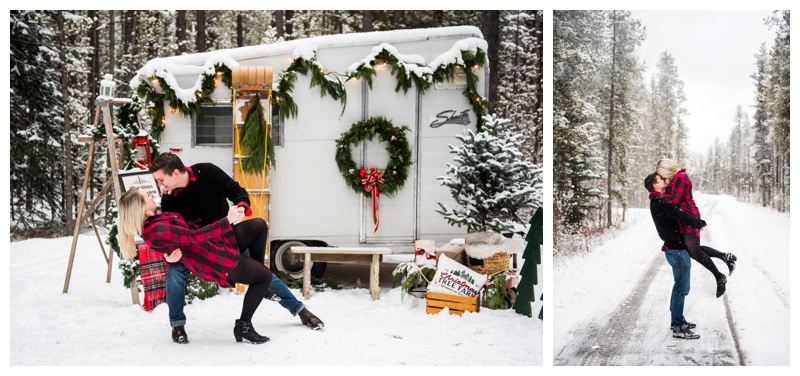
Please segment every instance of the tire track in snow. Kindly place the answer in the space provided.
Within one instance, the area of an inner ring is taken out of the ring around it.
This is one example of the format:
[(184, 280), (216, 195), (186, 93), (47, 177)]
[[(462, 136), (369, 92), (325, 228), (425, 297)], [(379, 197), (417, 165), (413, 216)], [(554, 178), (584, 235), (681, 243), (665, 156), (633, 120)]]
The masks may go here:
[(634, 288), (625, 300), (609, 316), (609, 322), (604, 326), (591, 326), (581, 338), (573, 342), (579, 344), (575, 346), (567, 346), (561, 350), (554, 361), (554, 365), (619, 365), (620, 357), (628, 346), (628, 341), (633, 338), (643, 301), (659, 269), (665, 261), (661, 254), (657, 254), (648, 265)]
[[(723, 297), (723, 302), (725, 311), (725, 315), (729, 331), (734, 344), (739, 361), (739, 366), (745, 366), (746, 362), (745, 355), (740, 344), (740, 340), (734, 322), (728, 297), (730, 296), (726, 293)], [(707, 244), (712, 244), (713, 240), (712, 231), (703, 231), (701, 235), (703, 237)], [(710, 206), (712, 212), (718, 203), (716, 201), (712, 201)], [(700, 244), (703, 244), (702, 240)]]

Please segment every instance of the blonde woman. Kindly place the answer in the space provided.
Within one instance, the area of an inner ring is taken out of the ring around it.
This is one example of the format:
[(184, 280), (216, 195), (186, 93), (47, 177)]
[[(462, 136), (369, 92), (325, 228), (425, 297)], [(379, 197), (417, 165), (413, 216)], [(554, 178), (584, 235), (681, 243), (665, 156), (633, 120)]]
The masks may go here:
[(250, 343), (259, 344), (269, 341), (268, 337), (259, 335), (253, 327), (251, 321), (272, 280), (272, 273), (264, 264), (248, 257), (239, 257), (247, 248), (266, 247), (266, 223), (261, 226), (250, 221), (264, 221), (260, 219), (249, 220), (247, 225), (237, 223), (244, 217), (237, 207), (231, 207), (226, 217), (202, 228), (188, 225), (178, 213), (157, 213), (157, 206), (151, 195), (137, 188), (133, 188), (121, 196), (119, 206), (118, 223), (120, 248), (122, 256), (131, 260), (135, 254), (134, 236), (140, 236), (153, 251), (170, 254), (171, 258), (177, 258), (194, 274), (204, 280), (217, 283), (223, 287), (233, 286), (236, 282), (249, 285), (243, 300), (243, 305), (240, 318), (235, 322), (234, 335), (237, 342), (247, 339)]
[[(656, 172), (668, 184), (664, 192), (650, 192), (650, 199), (662, 199), (677, 205), (683, 211), (700, 219), (700, 212), (693, 198), (693, 185), (685, 169), (670, 159), (664, 158), (658, 161)], [(718, 270), (711, 257), (719, 258), (725, 262), (729, 269), (729, 275), (733, 272), (737, 258), (731, 253), (724, 253), (709, 247), (700, 245), (700, 230), (680, 223), (680, 231), (685, 241), (690, 256), (713, 274), (717, 283), (716, 297), (721, 297), (725, 292), (727, 279), (725, 275)]]

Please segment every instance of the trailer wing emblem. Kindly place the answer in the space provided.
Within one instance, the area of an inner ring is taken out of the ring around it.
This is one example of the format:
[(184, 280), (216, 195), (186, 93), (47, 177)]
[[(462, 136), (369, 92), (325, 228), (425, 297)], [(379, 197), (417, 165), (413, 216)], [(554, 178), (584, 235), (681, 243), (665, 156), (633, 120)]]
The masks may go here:
[(468, 109), (457, 114), (456, 110), (447, 110), (443, 111), (436, 115), (436, 119), (430, 125), (431, 128), (437, 128), (443, 125), (448, 124), (458, 124), (466, 126), (470, 124), (469, 113)]

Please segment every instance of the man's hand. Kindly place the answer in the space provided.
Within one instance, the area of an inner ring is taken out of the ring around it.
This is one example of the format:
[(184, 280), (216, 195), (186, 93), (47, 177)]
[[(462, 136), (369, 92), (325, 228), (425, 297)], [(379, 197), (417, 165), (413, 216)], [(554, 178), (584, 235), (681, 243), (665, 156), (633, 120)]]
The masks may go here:
[(164, 256), (165, 260), (169, 263), (174, 263), (178, 262), (181, 258), (182, 257), (182, 253), (180, 249), (175, 249), (173, 252), (168, 255), (166, 253)]
[(228, 209), (230, 210), (229, 211), (227, 217), (227, 218), (232, 226), (233, 225), (239, 223), (244, 217), (244, 209), (240, 207), (233, 206)]

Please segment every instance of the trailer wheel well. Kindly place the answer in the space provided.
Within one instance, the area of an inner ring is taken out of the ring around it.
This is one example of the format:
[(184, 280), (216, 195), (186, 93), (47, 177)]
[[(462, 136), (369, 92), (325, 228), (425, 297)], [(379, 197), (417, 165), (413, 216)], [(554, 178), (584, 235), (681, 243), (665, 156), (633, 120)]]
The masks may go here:
[[(293, 240), (275, 240), (270, 243), (270, 268), (273, 272), (280, 271), (287, 273), (295, 279), (302, 279), (302, 267), (303, 261), (301, 255), (294, 255), (290, 253), (290, 246), (318, 246), (323, 247), (329, 245), (323, 241), (313, 240)], [(327, 263), (321, 262), (314, 262), (311, 269), (311, 277), (321, 278), (326, 269)]]

